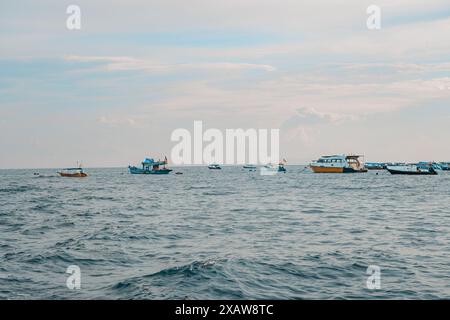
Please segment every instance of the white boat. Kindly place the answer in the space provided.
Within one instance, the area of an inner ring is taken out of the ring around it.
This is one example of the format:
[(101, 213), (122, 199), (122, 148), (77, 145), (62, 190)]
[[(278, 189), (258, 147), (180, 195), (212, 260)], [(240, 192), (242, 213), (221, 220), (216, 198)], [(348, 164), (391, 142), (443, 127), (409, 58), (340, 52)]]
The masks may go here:
[(310, 165), (311, 169), (316, 173), (346, 173), (367, 172), (367, 169), (361, 161), (359, 161), (359, 158), (364, 157), (359, 155), (333, 155), (331, 156), (322, 156), (319, 160), (313, 161)]
[(260, 174), (263, 175), (274, 175), (278, 173), (278, 167), (275, 166), (271, 164), (268, 164), (260, 168)]
[(222, 169), (219, 164), (211, 164), (207, 166), (209, 167), (207, 168), (214, 170), (218, 170)]
[(268, 164), (264, 166), (260, 169), (261, 173), (261, 175), (273, 175), (279, 172), (286, 172), (286, 169), (283, 162), (280, 162), (278, 165)]

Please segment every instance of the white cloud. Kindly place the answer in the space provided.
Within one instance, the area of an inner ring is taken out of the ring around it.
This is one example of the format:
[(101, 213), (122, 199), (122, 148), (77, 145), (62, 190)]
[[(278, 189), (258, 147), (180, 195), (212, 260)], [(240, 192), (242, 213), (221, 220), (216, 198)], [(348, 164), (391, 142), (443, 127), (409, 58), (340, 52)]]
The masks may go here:
[(338, 124), (347, 121), (357, 120), (359, 118), (357, 116), (349, 114), (336, 113), (322, 112), (318, 111), (314, 108), (298, 108), (293, 116), (286, 120), (282, 126), (284, 128), (289, 128), (301, 126), (317, 125), (324, 124)]
[(189, 70), (203, 70), (208, 71), (217, 70), (230, 71), (253, 70), (260, 70), (268, 72), (275, 71), (274, 67), (266, 64), (244, 63), (220, 62), (185, 63), (180, 63), (176, 64), (172, 63), (158, 63), (143, 59), (138, 59), (131, 57), (120, 57), (88, 56), (67, 56), (63, 58), (67, 61), (74, 61), (83, 63), (90, 62), (97, 62), (104, 63), (104, 65), (90, 69), (92, 71), (97, 71), (101, 70), (106, 71), (134, 71), (157, 72), (173, 72)]

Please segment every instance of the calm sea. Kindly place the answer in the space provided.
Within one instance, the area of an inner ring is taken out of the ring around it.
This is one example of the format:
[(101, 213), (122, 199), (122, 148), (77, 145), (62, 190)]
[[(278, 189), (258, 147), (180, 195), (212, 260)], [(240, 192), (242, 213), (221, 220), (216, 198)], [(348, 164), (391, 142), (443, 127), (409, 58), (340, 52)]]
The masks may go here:
[[(314, 174), (300, 166), (287, 166), (288, 173), (262, 177), (258, 172), (248, 172), (238, 167), (226, 167), (220, 171), (209, 170), (205, 167), (178, 168), (184, 175), (129, 175), (126, 168), (85, 170), (91, 175), (83, 180), (57, 177), (54, 170), (0, 170), (0, 299), (173, 299), (177, 298), (198, 299), (370, 299), (450, 298), (450, 173), (442, 173), (437, 176), (392, 176), (387, 172), (343, 175)], [(81, 269), (81, 290), (69, 290), (66, 285), (67, 269), (72, 264)], [(371, 265), (378, 266), (380, 289), (370, 290), (367, 286), (367, 268)], [(39, 171), (40, 177), (32, 176)]]

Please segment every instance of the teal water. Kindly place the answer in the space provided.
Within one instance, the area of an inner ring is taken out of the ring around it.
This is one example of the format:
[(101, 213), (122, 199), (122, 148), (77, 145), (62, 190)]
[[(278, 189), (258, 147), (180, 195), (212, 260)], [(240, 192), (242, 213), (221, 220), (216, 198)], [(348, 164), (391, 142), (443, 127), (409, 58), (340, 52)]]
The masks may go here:
[[(211, 171), (204, 167), (178, 168), (184, 175), (129, 175), (126, 169), (90, 169), (88, 179), (58, 178), (53, 170), (0, 170), (0, 299), (7, 299), (238, 299), (423, 299), (450, 298), (450, 174), (444, 173), (437, 176), (392, 176), (386, 172), (348, 175), (312, 174), (301, 166), (287, 166), (288, 173), (271, 176), (263, 176), (234, 167)], [(69, 290), (66, 286), (66, 267), (77, 264), (81, 270), (81, 290)], [(366, 285), (368, 265), (377, 265), (381, 269), (379, 290), (369, 290)], [(42, 177), (32, 176), (37, 171)]]

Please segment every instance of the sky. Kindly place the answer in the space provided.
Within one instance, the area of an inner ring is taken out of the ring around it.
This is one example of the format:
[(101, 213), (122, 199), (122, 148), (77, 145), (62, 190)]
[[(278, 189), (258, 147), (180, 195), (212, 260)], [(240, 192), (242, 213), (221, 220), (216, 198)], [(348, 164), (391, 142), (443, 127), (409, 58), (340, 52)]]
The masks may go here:
[[(287, 159), (289, 164), (304, 164), (325, 154), (364, 153), (366, 161), (450, 161), (450, 2), (446, 0), (304, 0), (201, 0), (51, 1), (16, 0), (0, 2), (0, 168), (54, 168), (72, 166), (81, 160), (86, 167), (125, 166), (138, 163), (145, 157), (164, 158), (176, 144), (170, 140), (171, 133), (178, 128), (193, 130), (193, 121), (201, 120), (205, 128), (232, 129), (236, 128), (279, 129), (281, 157)], [(81, 30), (70, 30), (66, 28), (67, 6), (75, 4), (81, 8)], [(381, 8), (381, 30), (369, 30), (366, 25), (368, 6), (375, 4)]]

